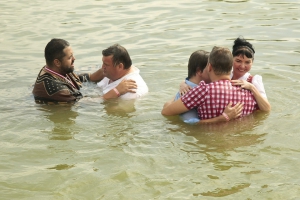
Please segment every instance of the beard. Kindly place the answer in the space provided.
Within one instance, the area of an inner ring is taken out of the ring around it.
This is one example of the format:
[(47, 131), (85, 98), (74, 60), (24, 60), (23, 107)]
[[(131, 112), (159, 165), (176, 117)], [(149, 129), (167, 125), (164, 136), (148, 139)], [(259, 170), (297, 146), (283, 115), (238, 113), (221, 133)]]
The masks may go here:
[(70, 65), (65, 65), (61, 66), (62, 73), (66, 74), (71, 73), (74, 71), (73, 63)]
[(70, 67), (66, 69), (65, 72), (68, 73), (72, 73), (74, 70), (74, 68), (72, 67)]

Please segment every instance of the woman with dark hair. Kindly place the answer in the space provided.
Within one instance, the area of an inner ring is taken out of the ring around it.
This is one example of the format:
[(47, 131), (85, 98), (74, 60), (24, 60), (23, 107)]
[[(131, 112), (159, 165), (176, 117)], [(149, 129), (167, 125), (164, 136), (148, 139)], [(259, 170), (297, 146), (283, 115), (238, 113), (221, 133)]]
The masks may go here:
[(232, 49), (233, 61), (233, 68), (231, 77), (233, 85), (239, 85), (243, 88), (249, 90), (253, 93), (256, 100), (259, 106), (259, 109), (263, 111), (270, 111), (271, 109), (270, 103), (268, 102), (266, 94), (262, 80), (262, 76), (258, 75), (252, 76), (249, 72), (251, 69), (253, 64), (255, 51), (253, 45), (242, 37), (238, 37), (235, 41)]

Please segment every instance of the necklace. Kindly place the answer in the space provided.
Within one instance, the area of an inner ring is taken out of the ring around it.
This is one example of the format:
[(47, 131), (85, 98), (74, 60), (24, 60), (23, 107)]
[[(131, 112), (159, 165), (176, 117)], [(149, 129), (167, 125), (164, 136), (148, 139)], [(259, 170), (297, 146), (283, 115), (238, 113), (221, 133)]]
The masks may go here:
[(52, 73), (62, 78), (72, 85), (76, 90), (76, 88), (74, 84), (73, 84), (71, 80), (66, 73), (66, 77), (61, 75), (62, 74), (59, 74), (46, 67), (45, 66), (45, 70), (47, 70), (47, 71)]

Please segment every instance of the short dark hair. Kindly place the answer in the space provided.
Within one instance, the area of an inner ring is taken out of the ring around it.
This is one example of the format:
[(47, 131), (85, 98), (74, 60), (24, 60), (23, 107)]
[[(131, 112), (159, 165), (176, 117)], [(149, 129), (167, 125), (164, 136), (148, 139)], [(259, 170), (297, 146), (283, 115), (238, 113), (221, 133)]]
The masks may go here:
[(233, 58), (232, 54), (228, 48), (218, 47), (214, 47), (211, 52), (209, 56), (209, 62), (211, 65), (216, 75), (223, 75), (228, 74), (231, 72), (233, 63)]
[(67, 47), (71, 45), (67, 42), (68, 41), (62, 39), (58, 39), (54, 38), (55, 39), (51, 39), (51, 41), (46, 45), (45, 49), (44, 54), (46, 61), (47, 65), (52, 65), (53, 61), (56, 59), (62, 61), (62, 60), (65, 55), (66, 54), (62, 51)]
[(241, 56), (239, 55), (246, 56), (247, 58), (251, 58), (254, 59), (255, 50), (254, 49), (253, 45), (245, 39), (244, 38), (240, 36), (234, 42), (234, 44), (232, 48), (232, 54), (235, 58), (235, 56)]
[(127, 69), (131, 67), (132, 63), (132, 61), (127, 50), (122, 46), (118, 44), (115, 44), (103, 50), (102, 53), (103, 56), (109, 56), (113, 55), (112, 59), (114, 64), (114, 66), (118, 64), (123, 63), (124, 67), (124, 69)]
[(207, 64), (208, 60), (209, 52), (202, 50), (198, 50), (194, 52), (193, 52), (190, 57), (189, 59), (188, 66), (188, 76), (189, 80), (192, 76), (196, 75), (196, 74), (199, 69), (202, 73), (205, 68)]

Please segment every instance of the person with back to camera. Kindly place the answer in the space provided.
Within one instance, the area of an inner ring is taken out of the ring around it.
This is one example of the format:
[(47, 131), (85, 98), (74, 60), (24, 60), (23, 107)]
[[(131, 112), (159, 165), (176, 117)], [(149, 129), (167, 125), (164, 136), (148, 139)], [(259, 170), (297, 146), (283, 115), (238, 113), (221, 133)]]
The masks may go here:
[[(102, 63), (103, 74), (104, 78), (96, 84), (103, 89), (103, 96), (105, 99), (115, 97), (116, 95), (122, 99), (126, 100), (135, 99), (140, 97), (148, 93), (148, 87), (143, 78), (139, 75), (140, 70), (136, 67), (132, 65), (132, 61), (127, 50), (122, 46), (118, 44), (115, 44), (102, 51), (102, 59), (103, 65)], [(116, 88), (118, 84), (126, 79), (130, 79), (136, 82), (137, 88), (133, 89), (129, 93), (121, 94), (119, 92)], [(110, 90), (116, 91), (115, 93), (107, 94)]]
[[(46, 64), (40, 71), (37, 78), (32, 92), (34, 96), (35, 102), (41, 104), (72, 104), (80, 100), (83, 96), (80, 91), (81, 86), (83, 81), (88, 81), (97, 82), (104, 78), (103, 71), (104, 70), (100, 69), (95, 72), (91, 74), (85, 73), (86, 74), (77, 75), (73, 73), (74, 69), (74, 65), (75, 57), (72, 49), (70, 45), (66, 40), (53, 38), (46, 46), (44, 54), (45, 56)], [(131, 80), (125, 80), (118, 85), (118, 89), (120, 93), (135, 92), (131, 90), (136, 88), (135, 82)], [(108, 94), (115, 93), (112, 89)]]
[(230, 79), (230, 74), (232, 69), (233, 59), (231, 52), (226, 48), (218, 47), (214, 47), (211, 52), (209, 56), (208, 63), (203, 73), (208, 75), (208, 76), (212, 83), (206, 84), (202, 80), (199, 85), (192, 89), (179, 99), (175, 101), (170, 101), (165, 103), (161, 113), (166, 116), (173, 115), (177, 115), (185, 112), (194, 108), (197, 108), (199, 119), (210, 119), (218, 116), (222, 114), (226, 106), (231, 102), (235, 105), (240, 102), (243, 104), (243, 108), (241, 116), (247, 115), (253, 112), (258, 109), (258, 106), (253, 95), (249, 90), (241, 89), (241, 87), (232, 85)]
[[(210, 83), (209, 77), (208, 77), (206, 73), (203, 73), (208, 61), (209, 52), (202, 50), (197, 50), (191, 54), (188, 63), (188, 76), (184, 82), (192, 88), (196, 87), (200, 82), (200, 81), (204, 81), (206, 83)], [(184, 113), (180, 114), (180, 118), (186, 123), (190, 124), (203, 123), (208, 123), (226, 121), (229, 119), (235, 119), (241, 114), (242, 106), (239, 102), (233, 107), (231, 107), (231, 102), (225, 109), (223, 113), (219, 116), (211, 119), (202, 120), (200, 121), (197, 110), (196, 108), (190, 110)], [(176, 100), (180, 98), (180, 93), (179, 91), (176, 95), (174, 100)]]

